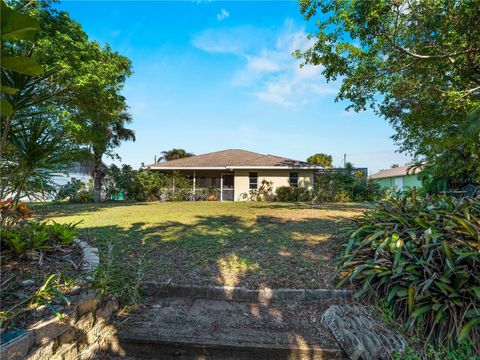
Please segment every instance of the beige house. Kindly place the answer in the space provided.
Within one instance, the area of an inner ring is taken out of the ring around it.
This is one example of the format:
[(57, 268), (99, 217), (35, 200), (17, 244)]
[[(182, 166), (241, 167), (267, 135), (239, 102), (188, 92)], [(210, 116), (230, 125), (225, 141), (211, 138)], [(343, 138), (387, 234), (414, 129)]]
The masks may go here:
[(165, 172), (171, 172), (176, 171), (192, 178), (194, 190), (198, 188), (219, 188), (219, 201), (237, 201), (248, 200), (249, 191), (258, 189), (263, 180), (272, 181), (274, 190), (282, 186), (303, 187), (312, 190), (314, 179), (314, 170), (323, 168), (300, 161), (272, 155), (266, 155), (238, 149), (229, 149), (175, 160), (148, 165), (149, 169)]

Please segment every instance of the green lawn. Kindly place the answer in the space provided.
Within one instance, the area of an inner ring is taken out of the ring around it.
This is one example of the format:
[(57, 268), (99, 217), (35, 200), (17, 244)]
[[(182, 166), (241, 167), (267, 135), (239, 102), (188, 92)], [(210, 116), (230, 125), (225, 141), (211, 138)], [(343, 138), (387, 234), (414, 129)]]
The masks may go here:
[(100, 248), (102, 261), (107, 261), (106, 254), (110, 244), (110, 259), (127, 277), (134, 273), (137, 278), (144, 280), (171, 281), (175, 283), (214, 284), (255, 288), (264, 286), (275, 287), (301, 287), (314, 288), (331, 286), (331, 278), (339, 248), (339, 230), (347, 220), (361, 213), (363, 206), (356, 204), (333, 204), (313, 205), (274, 203), (250, 203), (185, 202), (175, 203), (73, 204), (41, 206), (35, 210), (42, 218), (50, 218), (58, 222), (82, 222), (78, 225), (81, 237)]

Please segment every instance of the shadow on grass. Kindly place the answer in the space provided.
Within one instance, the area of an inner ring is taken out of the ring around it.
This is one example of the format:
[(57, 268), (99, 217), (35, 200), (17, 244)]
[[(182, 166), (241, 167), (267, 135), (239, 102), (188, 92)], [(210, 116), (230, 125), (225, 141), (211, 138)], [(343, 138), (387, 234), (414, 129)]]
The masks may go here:
[(118, 207), (139, 206), (149, 205), (152, 203), (130, 201), (118, 202), (113, 201), (109, 202), (105, 202), (97, 204), (91, 203), (80, 204), (76, 203), (54, 203), (52, 202), (36, 203), (29, 205), (36, 217), (43, 218), (47, 218), (63, 216), (76, 215), (84, 214), (99, 211), (103, 209)]
[[(178, 284), (240, 286), (252, 289), (268, 288), (331, 288), (331, 277), (335, 268), (335, 258), (340, 252), (339, 228), (344, 222), (345, 218), (331, 219), (307, 218), (295, 220), (266, 215), (256, 217), (250, 223), (238, 216), (222, 215), (218, 216), (197, 216), (193, 224), (171, 221), (154, 224), (138, 222), (127, 228), (114, 226), (86, 228), (83, 234), (104, 250), (109, 241), (116, 247), (113, 257), (120, 283), (127, 286), (127, 278), (139, 282), (144, 280), (169, 281)], [(220, 344), (224, 333), (235, 340), (235, 330), (240, 338), (253, 330), (263, 334), (275, 334), (275, 341), (287, 347), (287, 351), (279, 352), (253, 353), (247, 345), (242, 358), (313, 359), (319, 358), (318, 349), (326, 348), (337, 349), (335, 342), (326, 328), (319, 324), (319, 319), (331, 302), (279, 307), (269, 301), (231, 307), (223, 301), (183, 301), (175, 299), (170, 306), (167, 300), (160, 300), (162, 305), (155, 307), (143, 306), (137, 313), (129, 314), (133, 323), (122, 330), (136, 334), (140, 327), (145, 326), (138, 334), (155, 326), (164, 327), (167, 323), (169, 330), (181, 329), (182, 334), (192, 334), (201, 344), (203, 337), (209, 339), (212, 333)], [(178, 341), (161, 345), (125, 343), (121, 355), (152, 354), (167, 359), (180, 352), (196, 358), (217, 350), (206, 347), (183, 347), (180, 333)], [(224, 353), (217, 354), (219, 359), (227, 355), (236, 359), (235, 349), (227, 346)], [(189, 320), (183, 320), (178, 314), (184, 314)], [(268, 340), (259, 337), (259, 342)]]
[(194, 224), (171, 221), (156, 224), (137, 222), (126, 228), (115, 226), (90, 227), (81, 230), (82, 235), (101, 249), (101, 253), (105, 255), (108, 243), (113, 244), (113, 256), (116, 265), (122, 268), (125, 272), (138, 271), (138, 258), (142, 258), (145, 280), (164, 281), (186, 284), (210, 284), (234, 286), (243, 286), (251, 288), (264, 287), (283, 287), (308, 288), (331, 287), (331, 278), (335, 265), (335, 259), (341, 251), (338, 231), (343, 219), (306, 218), (299, 220), (285, 219), (273, 216), (258, 216), (250, 224), (238, 216), (224, 215), (222, 216), (197, 216)]

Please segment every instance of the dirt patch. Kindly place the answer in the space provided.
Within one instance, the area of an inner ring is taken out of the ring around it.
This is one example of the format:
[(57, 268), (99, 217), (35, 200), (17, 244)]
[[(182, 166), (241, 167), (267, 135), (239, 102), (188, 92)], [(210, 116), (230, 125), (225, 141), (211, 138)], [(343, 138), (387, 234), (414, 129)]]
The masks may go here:
[[(2, 249), (1, 260), (1, 269), (2, 277), (0, 297), (0, 310), (3, 322), (2, 331), (15, 328), (25, 328), (37, 321), (45, 314), (53, 314), (55, 307), (55, 301), (51, 302), (53, 307), (45, 306), (35, 312), (35, 308), (28, 299), (37, 293), (51, 275), (56, 274), (55, 278), (51, 280), (50, 285), (64, 293), (75, 285), (73, 280), (80, 272), (82, 257), (81, 251), (76, 245), (68, 248), (58, 248), (43, 252), (33, 251), (17, 257), (7, 250)], [(51, 296), (46, 293), (46, 297)]]

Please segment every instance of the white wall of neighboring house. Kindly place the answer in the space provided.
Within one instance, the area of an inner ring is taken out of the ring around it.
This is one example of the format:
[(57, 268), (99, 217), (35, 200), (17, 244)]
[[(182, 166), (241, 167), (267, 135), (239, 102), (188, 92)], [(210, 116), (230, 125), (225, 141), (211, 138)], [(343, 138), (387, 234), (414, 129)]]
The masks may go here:
[(61, 174), (54, 177), (54, 181), (57, 185), (61, 186), (66, 184), (72, 180), (73, 179), (80, 180), (86, 183), (88, 183), (92, 177), (91, 175), (77, 172), (72, 172), (65, 175)]

